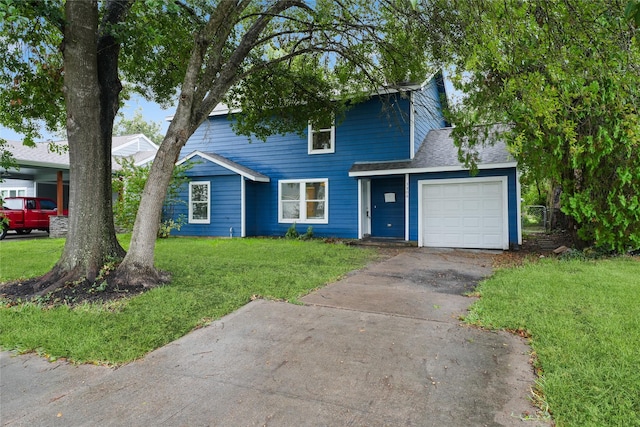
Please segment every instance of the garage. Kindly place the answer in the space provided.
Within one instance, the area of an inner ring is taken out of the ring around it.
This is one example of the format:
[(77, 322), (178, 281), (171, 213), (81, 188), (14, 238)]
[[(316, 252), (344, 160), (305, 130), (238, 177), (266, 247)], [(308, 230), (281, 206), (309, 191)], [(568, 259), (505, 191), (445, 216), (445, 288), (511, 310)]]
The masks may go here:
[(507, 177), (475, 177), (473, 178), (423, 180), (418, 182), (419, 190), (419, 229), (418, 246), (437, 247), (493, 249), (508, 249), (509, 245), (508, 226)]

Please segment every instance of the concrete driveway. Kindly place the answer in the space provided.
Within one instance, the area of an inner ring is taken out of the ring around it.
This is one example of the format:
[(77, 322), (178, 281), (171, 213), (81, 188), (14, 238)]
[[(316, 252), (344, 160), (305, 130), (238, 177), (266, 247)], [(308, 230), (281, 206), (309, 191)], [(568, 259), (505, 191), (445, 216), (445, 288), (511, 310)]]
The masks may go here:
[(527, 397), (534, 380), (525, 343), (521, 339), (502, 332), (488, 332), (460, 325), (459, 319), (473, 299), (459, 295), (491, 272), (491, 252), (414, 249), (402, 250), (398, 255), (354, 273), (303, 298), (304, 305), (259, 300), (136, 361), (116, 369), (84, 365), (74, 366), (61, 362), (49, 363), (34, 355), (14, 356), (7, 352), (0, 353), (0, 413), (2, 425), (91, 426), (425, 426), (545, 426), (542, 421), (524, 421), (520, 419), (535, 412)]

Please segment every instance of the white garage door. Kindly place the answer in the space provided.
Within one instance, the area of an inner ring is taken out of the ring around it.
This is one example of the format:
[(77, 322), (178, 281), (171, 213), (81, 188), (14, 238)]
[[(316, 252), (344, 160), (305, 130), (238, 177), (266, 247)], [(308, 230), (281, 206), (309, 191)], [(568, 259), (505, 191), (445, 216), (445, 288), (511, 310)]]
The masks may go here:
[(506, 199), (506, 177), (490, 178), (478, 178), (420, 181), (420, 231), (419, 242), (420, 246), (437, 247), (471, 248), (508, 249), (508, 229)]

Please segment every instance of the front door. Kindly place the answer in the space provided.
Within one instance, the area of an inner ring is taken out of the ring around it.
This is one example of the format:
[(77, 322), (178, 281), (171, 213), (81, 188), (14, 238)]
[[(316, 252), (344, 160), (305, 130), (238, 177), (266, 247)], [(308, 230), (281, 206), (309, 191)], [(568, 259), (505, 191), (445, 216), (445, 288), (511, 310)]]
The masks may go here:
[(404, 184), (404, 177), (392, 178), (371, 179), (371, 235), (375, 237), (398, 238), (403, 239), (405, 235), (405, 207)]

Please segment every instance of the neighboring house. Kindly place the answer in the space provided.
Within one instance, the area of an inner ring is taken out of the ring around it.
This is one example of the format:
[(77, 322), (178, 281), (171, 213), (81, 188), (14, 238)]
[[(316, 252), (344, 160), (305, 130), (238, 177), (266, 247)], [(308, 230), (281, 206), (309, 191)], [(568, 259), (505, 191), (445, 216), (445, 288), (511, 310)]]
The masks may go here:
[(112, 168), (119, 171), (120, 167), (117, 160), (127, 157), (133, 159), (135, 165), (140, 166), (152, 162), (159, 148), (160, 147), (143, 134), (134, 134), (136, 135), (115, 136), (112, 140), (112, 155), (113, 159)]
[[(69, 166), (69, 160), (66, 141), (36, 143), (34, 147), (26, 146), (17, 141), (7, 141), (7, 149), (12, 153), (19, 168), (12, 168), (8, 170), (0, 169), (0, 196), (4, 197), (19, 196), (36, 196), (56, 199), (59, 172), (61, 174), (64, 194), (65, 208), (68, 200)], [(159, 147), (142, 134), (130, 135), (113, 137), (112, 144), (112, 166), (114, 171), (120, 169), (117, 159), (128, 157), (133, 158), (136, 165), (142, 165), (152, 161)], [(50, 143), (61, 148), (60, 152), (50, 151), (49, 147)]]
[(186, 173), (191, 178), (182, 195), (187, 204), (176, 208), (175, 215), (184, 215), (188, 222), (175, 234), (205, 236), (283, 236), (293, 223), (302, 234), (311, 226), (316, 237), (361, 238), (371, 237), (417, 241), (420, 246), (508, 249), (521, 243), (519, 212), (520, 192), (515, 162), (501, 143), (478, 150), (479, 172), (474, 176), (458, 162), (457, 151), (441, 113), (442, 86), (436, 79), (423, 86), (404, 87), (402, 92), (389, 91), (371, 96), (369, 100), (353, 107), (339, 125), (307, 130), (305, 138), (294, 133), (283, 136), (272, 136), (265, 142), (250, 142), (248, 138), (234, 134), (226, 109), (216, 109), (194, 134), (183, 149), (178, 164), (193, 160), (194, 166)]
[[(58, 177), (60, 173), (64, 186), (65, 200), (68, 200), (69, 163), (69, 157), (66, 151), (66, 141), (36, 143), (34, 147), (26, 146), (20, 141), (8, 141), (4, 148), (11, 152), (19, 168), (0, 169), (0, 196), (4, 197), (21, 196), (35, 197), (36, 196), (56, 199)], [(53, 152), (49, 150), (49, 144), (60, 147), (60, 152)]]

